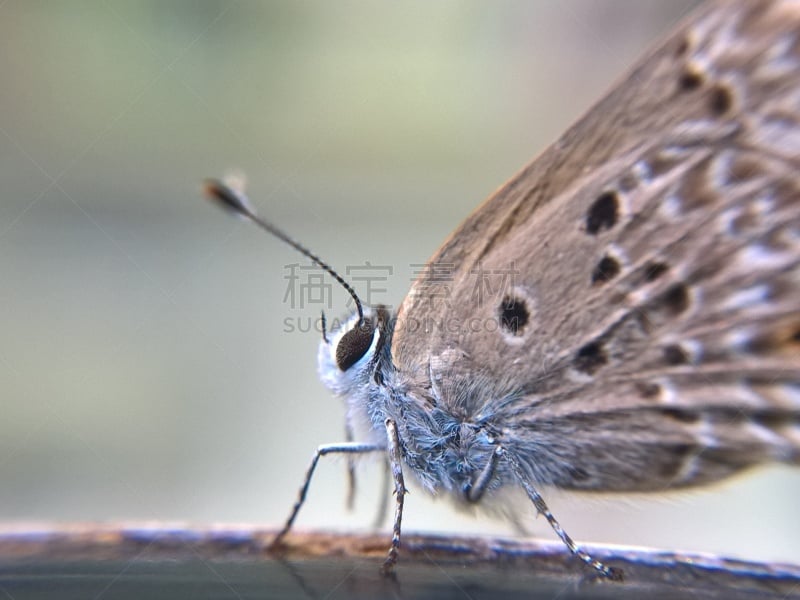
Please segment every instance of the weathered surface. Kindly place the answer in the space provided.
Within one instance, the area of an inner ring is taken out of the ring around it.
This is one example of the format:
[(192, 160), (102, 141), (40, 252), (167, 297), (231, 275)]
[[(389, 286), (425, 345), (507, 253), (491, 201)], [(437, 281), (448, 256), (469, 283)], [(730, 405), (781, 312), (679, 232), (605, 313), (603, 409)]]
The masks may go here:
[(459, 598), (526, 597), (639, 598), (646, 594), (653, 598), (800, 598), (800, 566), (739, 561), (706, 555), (665, 552), (641, 548), (591, 547), (594, 556), (625, 571), (625, 583), (600, 582), (558, 543), (408, 534), (404, 539), (396, 580), (381, 578), (379, 568), (387, 546), (386, 534), (352, 535), (312, 532), (292, 534), (282, 555), (266, 550), (275, 532), (243, 526), (197, 527), (123, 524), (119, 525), (76, 525), (0, 530), (0, 591), (15, 600), (26, 598), (217, 597), (221, 598), (270, 597), (348, 597)]

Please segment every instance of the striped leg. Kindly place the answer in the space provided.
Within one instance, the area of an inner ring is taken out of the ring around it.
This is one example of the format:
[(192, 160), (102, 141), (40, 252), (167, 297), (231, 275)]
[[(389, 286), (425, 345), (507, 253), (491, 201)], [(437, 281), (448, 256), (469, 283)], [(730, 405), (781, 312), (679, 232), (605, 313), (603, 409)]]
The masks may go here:
[(400, 544), (402, 514), (405, 494), (406, 494), (402, 469), (399, 437), (395, 423), (390, 419), (386, 419), (385, 423), (388, 442), (388, 452), (390, 467), (395, 489), (396, 505), (391, 544), (389, 551), (381, 570), (384, 575), (391, 575), (397, 561)]
[(498, 447), (496, 453), (507, 460), (515, 476), (540, 514), (544, 515), (551, 527), (573, 555), (577, 557), (604, 577), (610, 580), (623, 581), (623, 575), (622, 570), (607, 566), (590, 556), (587, 552), (580, 548), (566, 532), (551, 512), (541, 495), (529, 482), (528, 478), (515, 458), (502, 447)]
[(306, 473), (304, 481), (290, 515), (282, 528), (270, 545), (270, 549), (274, 549), (280, 546), (284, 538), (290, 530), (305, 500), (310, 482), (319, 460), (322, 456), (333, 453), (350, 454), (361, 454), (373, 452), (385, 452), (387, 448), (373, 444), (350, 442), (347, 443), (329, 444), (319, 446), (315, 452), (314, 456)]

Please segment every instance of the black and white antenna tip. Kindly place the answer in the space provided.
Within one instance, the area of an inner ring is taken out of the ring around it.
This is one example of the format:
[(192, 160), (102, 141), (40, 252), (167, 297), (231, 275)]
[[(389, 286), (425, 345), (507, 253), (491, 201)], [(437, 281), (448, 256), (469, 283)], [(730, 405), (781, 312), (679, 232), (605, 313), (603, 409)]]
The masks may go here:
[(245, 183), (243, 176), (232, 175), (221, 179), (209, 178), (204, 180), (203, 185), (203, 192), (207, 199), (220, 207), (224, 210), (237, 216), (253, 220), (256, 215), (255, 210), (244, 191)]

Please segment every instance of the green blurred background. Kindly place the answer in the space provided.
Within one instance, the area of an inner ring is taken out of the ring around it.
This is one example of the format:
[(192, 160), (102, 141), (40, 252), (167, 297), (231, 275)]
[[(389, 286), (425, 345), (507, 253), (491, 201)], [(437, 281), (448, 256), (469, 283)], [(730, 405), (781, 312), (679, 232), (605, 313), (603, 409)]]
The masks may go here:
[[(0, 306), (0, 390), (0, 520), (18, 524), (46, 521), (158, 521), (279, 523), (287, 513), (315, 445), (343, 439), (342, 408), (316, 378), (317, 332), (287, 332), (285, 320), (305, 325), (319, 314), (320, 303), (285, 303), (289, 264), (304, 263), (292, 250), (200, 201), (200, 180), (235, 166), (248, 174), (251, 198), (261, 211), (341, 269), (366, 263), (394, 268), (373, 301), (399, 304), (416, 269), (472, 208), (549, 143), (600, 96), (635, 58), (691, 6), (688, 2), (631, 1), (501, 2), (46, 2), (0, 1)], [(711, 490), (659, 497), (602, 499), (545, 494), (567, 530), (581, 540), (721, 552), (751, 558), (800, 561), (799, 473), (774, 467)], [(382, 481), (376, 464), (363, 466), (357, 512), (344, 511), (344, 464), (333, 459), (321, 466), (298, 525), (350, 529), (369, 527)], [(509, 533), (509, 526), (486, 517), (469, 517), (413, 488), (406, 505), (406, 529)], [(344, 297), (337, 289), (330, 315), (345, 313)], [(537, 535), (552, 537), (542, 520), (533, 525)]]

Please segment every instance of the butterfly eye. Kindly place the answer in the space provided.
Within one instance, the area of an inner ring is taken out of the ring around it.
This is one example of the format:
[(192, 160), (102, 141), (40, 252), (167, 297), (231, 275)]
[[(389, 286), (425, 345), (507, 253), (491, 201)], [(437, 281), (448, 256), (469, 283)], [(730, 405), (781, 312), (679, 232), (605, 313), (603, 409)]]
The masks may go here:
[(346, 371), (366, 354), (372, 343), (375, 329), (375, 325), (372, 320), (367, 319), (362, 323), (356, 324), (354, 328), (344, 334), (339, 341), (336, 348), (336, 363), (341, 371)]

